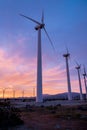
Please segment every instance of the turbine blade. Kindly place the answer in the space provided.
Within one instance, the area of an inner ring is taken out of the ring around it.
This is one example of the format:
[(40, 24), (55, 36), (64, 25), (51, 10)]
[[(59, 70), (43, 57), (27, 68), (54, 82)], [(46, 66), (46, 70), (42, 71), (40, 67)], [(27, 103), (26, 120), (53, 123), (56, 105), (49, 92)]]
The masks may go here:
[(83, 64), (84, 73), (86, 74), (85, 64), (84, 66)]
[(87, 74), (86, 71), (87, 73), (86, 69), (85, 67), (85, 73), (87, 78)]
[(43, 25), (44, 22), (44, 11), (42, 11), (42, 18), (41, 21)]
[(28, 19), (35, 23), (39, 24), (40, 25), (42, 24), (37, 21), (33, 19), (22, 14), (19, 14), (19, 15)]
[(66, 46), (66, 53), (69, 54), (69, 59), (71, 59), (71, 58), (68, 47), (67, 46), (66, 44), (65, 48)]
[(77, 65), (78, 67), (79, 65), (77, 61), (76, 60), (75, 62)]
[(49, 40), (54, 51), (55, 51), (55, 48), (47, 32), (45, 28), (43, 28)]
[(66, 46), (67, 55), (69, 52), (68, 47)]

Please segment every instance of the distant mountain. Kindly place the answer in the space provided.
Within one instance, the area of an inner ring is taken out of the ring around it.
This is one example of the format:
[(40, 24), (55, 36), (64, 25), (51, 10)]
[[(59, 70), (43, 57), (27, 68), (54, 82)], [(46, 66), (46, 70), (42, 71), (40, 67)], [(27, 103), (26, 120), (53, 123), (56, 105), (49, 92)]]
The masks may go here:
[[(49, 95), (47, 94), (43, 95), (43, 98), (46, 99), (55, 99), (53, 100), (60, 99), (68, 99), (68, 93), (66, 92), (64, 93), (62, 93), (54, 95)], [(80, 95), (80, 94), (76, 92), (72, 92), (72, 98), (75, 99), (79, 99)]]

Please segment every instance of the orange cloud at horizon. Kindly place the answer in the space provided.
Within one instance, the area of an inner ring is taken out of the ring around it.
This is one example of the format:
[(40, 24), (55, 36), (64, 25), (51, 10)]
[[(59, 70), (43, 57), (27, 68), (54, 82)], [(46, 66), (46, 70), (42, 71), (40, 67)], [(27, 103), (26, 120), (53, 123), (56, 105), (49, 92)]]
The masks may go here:
[[(6, 56), (6, 52), (2, 49), (0, 49), (0, 89), (0, 97), (2, 97), (3, 96), (2, 91), (4, 89), (6, 89), (5, 93), (5, 97), (13, 97), (13, 93), (12, 95), (13, 90), (15, 90), (15, 96), (17, 97), (22, 96), (22, 92), (24, 89), (24, 96), (29, 97), (27, 96), (32, 96), (37, 95), (33, 93), (33, 89), (36, 93), (36, 67), (37, 69), (36, 62), (36, 58), (28, 59), (30, 60), (25, 60), (25, 59), (20, 57), (17, 55), (8, 57)], [(55, 94), (65, 92), (67, 92), (67, 85), (66, 72), (65, 68), (63, 69), (61, 69), (61, 65), (51, 67), (47, 68), (46, 69), (43, 65), (43, 94)], [(71, 84), (72, 84), (72, 90), (78, 92), (79, 88), (75, 88), (75, 86), (78, 86), (78, 82), (77, 80), (73, 80)]]

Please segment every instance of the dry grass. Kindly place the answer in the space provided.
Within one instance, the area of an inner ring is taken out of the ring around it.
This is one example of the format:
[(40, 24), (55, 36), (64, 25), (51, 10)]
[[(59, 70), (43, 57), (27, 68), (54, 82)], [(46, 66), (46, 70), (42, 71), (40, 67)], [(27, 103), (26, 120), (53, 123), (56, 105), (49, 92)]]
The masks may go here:
[(87, 130), (87, 120), (86, 120), (80, 117), (83, 115), (87, 115), (87, 111), (83, 111), (78, 109), (78, 106), (70, 107), (72, 106), (58, 106), (52, 107), (54, 106), (45, 107), (41, 106), (43, 107), (32, 107), (26, 111), (26, 110), (21, 113), (22, 117), (22, 118), (27, 126), (33, 130), (57, 130), (55, 129), (64, 130), (73, 130), (71, 129), (76, 130)]

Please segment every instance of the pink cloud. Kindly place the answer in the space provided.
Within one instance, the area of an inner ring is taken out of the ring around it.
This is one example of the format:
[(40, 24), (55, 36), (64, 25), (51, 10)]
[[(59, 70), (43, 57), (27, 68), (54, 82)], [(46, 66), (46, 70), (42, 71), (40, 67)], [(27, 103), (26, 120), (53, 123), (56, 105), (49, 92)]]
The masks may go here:
[[(28, 60), (23, 58), (18, 55), (12, 56), (7, 57), (6, 51), (2, 49), (0, 49), (0, 88), (9, 88), (7, 87), (12, 86), (12, 88), (16, 90), (16, 95), (18, 96), (22, 95), (21, 94), (21, 92), (24, 88), (26, 96), (32, 96), (33, 90), (34, 87), (36, 91), (36, 80), (37, 64), (36, 58), (29, 58)], [(64, 69), (61, 68), (61, 64), (57, 65), (55, 65), (47, 67), (43, 66), (43, 93), (54, 94), (60, 93), (62, 92), (66, 92), (67, 90), (67, 84), (66, 71), (65, 67)], [(78, 82), (77, 78), (76, 81), (74, 78), (73, 81), (71, 76), (71, 81), (72, 91), (79, 91)], [(83, 87), (83, 91), (85, 91), (84, 89)], [(7, 91), (12, 91), (10, 90), (9, 90)], [(47, 62), (46, 64), (48, 64)], [(1, 91), (0, 93), (1, 95)], [(18, 94), (19, 92), (19, 95)]]

